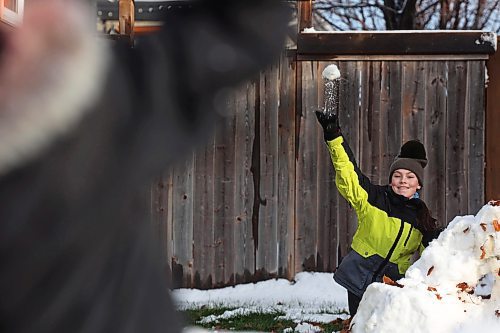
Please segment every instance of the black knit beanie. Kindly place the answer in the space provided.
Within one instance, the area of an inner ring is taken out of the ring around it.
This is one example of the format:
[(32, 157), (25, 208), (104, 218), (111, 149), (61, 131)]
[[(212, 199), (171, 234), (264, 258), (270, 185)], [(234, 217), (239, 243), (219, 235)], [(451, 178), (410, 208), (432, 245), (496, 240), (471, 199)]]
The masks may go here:
[(391, 184), (392, 176), (395, 170), (400, 169), (404, 169), (412, 171), (417, 177), (419, 181), (419, 185), (423, 187), (423, 181), (424, 169), (427, 164), (427, 161), (425, 148), (421, 142), (417, 140), (410, 140), (403, 144), (398, 155), (390, 166), (389, 181)]

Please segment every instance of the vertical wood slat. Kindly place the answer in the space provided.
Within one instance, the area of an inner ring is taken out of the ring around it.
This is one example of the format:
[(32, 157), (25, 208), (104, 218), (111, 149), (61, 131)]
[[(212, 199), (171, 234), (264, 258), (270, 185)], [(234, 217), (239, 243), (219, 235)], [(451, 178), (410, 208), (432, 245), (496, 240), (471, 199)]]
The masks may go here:
[[(213, 155), (214, 162), (213, 177), (213, 210), (214, 214), (213, 227), (213, 247), (214, 263), (212, 281), (215, 287), (219, 287), (224, 284), (225, 258), (225, 249), (226, 245), (225, 232), (228, 227), (228, 219), (226, 207), (227, 193), (230, 187), (225, 183), (227, 171), (226, 166), (226, 156), (229, 150), (224, 139), (227, 134), (226, 129), (227, 117), (223, 123), (219, 123), (216, 129), (214, 139), (215, 141)], [(228, 243), (233, 240), (230, 239), (226, 241)]]
[(315, 268), (315, 261), (316, 253), (315, 246), (317, 215), (317, 201), (315, 197), (316, 189), (316, 175), (317, 163), (316, 159), (318, 129), (314, 113), (318, 105), (317, 68), (313, 62), (304, 62), (302, 65), (302, 112), (300, 120), (300, 132), (298, 138), (298, 152), (296, 168), (296, 215), (295, 244), (296, 254), (295, 269), (297, 272), (311, 270)]
[(154, 181), (151, 192), (152, 223), (158, 232), (158, 238), (160, 243), (161, 257), (163, 268), (166, 274), (168, 285), (173, 286), (175, 285), (172, 280), (172, 272), (170, 259), (173, 255), (172, 226), (171, 210), (172, 174), (171, 170), (167, 170), (159, 177)]
[[(498, 124), (500, 124), (500, 103), (498, 103), (498, 96), (500, 96), (500, 68), (500, 52), (497, 51), (495, 54), (491, 55), (487, 63), (487, 71), (490, 78), (487, 87), (487, 105), (485, 125), (485, 150), (486, 154), (485, 159), (486, 165), (485, 170), (486, 186), (485, 190), (486, 200), (500, 199), (500, 146), (498, 143)], [(497, 35), (497, 41), (500, 39)]]
[(381, 157), (380, 176), (378, 184), (385, 185), (389, 183), (388, 173), (391, 165), (398, 153), (402, 143), (402, 66), (401, 62), (392, 61), (385, 64), (388, 72), (388, 91), (389, 101), (388, 108), (386, 112), (381, 112), (382, 121), (381, 134), (383, 140), (381, 140)]
[(313, 26), (312, 22), (313, 14), (313, 8), (312, 1), (314, 0), (301, 0), (297, 3), (299, 4), (299, 8), (298, 12), (299, 17), (298, 32), (302, 31), (306, 28), (309, 28)]
[(280, 102), (278, 110), (278, 148), (279, 146), (278, 157), (278, 232), (280, 236), (279, 240), (278, 255), (278, 276), (283, 276), (291, 279), (295, 276), (294, 264), (294, 242), (295, 216), (295, 119), (296, 71), (295, 59), (287, 57), (280, 62)]
[(467, 139), (466, 132), (467, 124), (464, 119), (469, 115), (465, 114), (467, 76), (467, 66), (465, 61), (449, 61), (448, 66), (447, 102), (446, 115), (446, 185), (445, 192), (446, 214), (445, 221), (448, 222), (456, 216), (467, 214), (467, 194), (464, 190), (467, 184), (467, 179), (465, 171), (466, 158), (465, 143)]
[(184, 160), (173, 168), (172, 177), (172, 233), (172, 237), (173, 253), (171, 262), (172, 268), (173, 285), (186, 286), (182, 281), (191, 281), (192, 277), (193, 253), (193, 195), (194, 191), (193, 176), (193, 171), (194, 154)]
[(445, 191), (446, 187), (445, 178), (446, 162), (444, 153), (446, 142), (445, 137), (446, 113), (447, 101), (446, 103), (447, 89), (447, 62), (429, 62), (427, 70), (426, 95), (425, 141), (426, 145), (427, 157), (429, 162), (427, 166), (424, 170), (424, 177), (425, 181), (423, 189), (425, 200), (434, 217), (438, 218), (438, 223), (442, 226), (446, 226), (446, 208)]
[(195, 245), (193, 253), (196, 267), (194, 281), (194, 287), (204, 289), (213, 287), (215, 282), (213, 276), (215, 272), (215, 266), (214, 213), (214, 139), (212, 138), (207, 144), (206, 148), (199, 151), (195, 157), (195, 171), (194, 184), (195, 188), (194, 197), (193, 226), (193, 241)]
[(418, 61), (411, 61), (402, 63), (402, 104), (401, 108), (402, 116), (402, 142), (407, 142), (405, 141), (416, 139), (425, 144), (424, 140), (425, 116), (425, 106), (426, 62)]
[(367, 89), (369, 103), (365, 113), (362, 118), (363, 126), (362, 132), (364, 136), (362, 141), (363, 145), (361, 159), (360, 163), (361, 169), (368, 176), (372, 182), (377, 183), (379, 179), (380, 159), (379, 141), (380, 141), (378, 130), (380, 127), (380, 115), (381, 109), (387, 102), (387, 96), (384, 96), (382, 91), (386, 91), (382, 86), (386, 84), (382, 76), (382, 63), (379, 61), (370, 62), (368, 86), (364, 89)]
[(254, 187), (252, 175), (250, 170), (252, 165), (252, 146), (255, 138), (255, 134), (254, 130), (255, 126), (255, 83), (245, 83), (240, 88), (237, 94), (235, 108), (235, 160), (234, 165), (236, 170), (235, 177), (235, 186), (234, 209), (236, 219), (234, 231), (234, 257), (235, 283), (249, 282), (255, 273), (254, 242), (252, 231), (252, 211), (254, 195)]
[(234, 144), (235, 135), (234, 122), (234, 92), (228, 102), (226, 116), (223, 122), (218, 124), (215, 136), (214, 171), (214, 227), (215, 249), (215, 282), (217, 286), (223, 286), (230, 282), (234, 277), (234, 262), (232, 254), (234, 249), (234, 227), (235, 223), (234, 218), (234, 181), (235, 177), (234, 160), (235, 147)]
[(484, 92), (485, 82), (485, 63), (482, 61), (468, 61), (467, 92), (468, 102), (466, 106), (469, 117), (469, 125), (467, 129), (469, 134), (468, 147), (469, 152), (468, 157), (467, 173), (468, 181), (467, 179), (468, 186), (465, 190), (469, 195), (467, 214), (476, 214), (479, 209), (485, 204), (485, 184), (479, 180), (485, 179), (485, 115), (479, 107), (485, 105), (485, 96)]
[(261, 123), (259, 124), (261, 137), (260, 156), (260, 193), (261, 205), (259, 211), (259, 244), (257, 260), (257, 269), (262, 269), (264, 275), (270, 274), (274, 277), (277, 273), (278, 267), (277, 253), (278, 235), (277, 200), (278, 140), (278, 116), (277, 111), (279, 102), (278, 71), (275, 66), (265, 71), (261, 81)]

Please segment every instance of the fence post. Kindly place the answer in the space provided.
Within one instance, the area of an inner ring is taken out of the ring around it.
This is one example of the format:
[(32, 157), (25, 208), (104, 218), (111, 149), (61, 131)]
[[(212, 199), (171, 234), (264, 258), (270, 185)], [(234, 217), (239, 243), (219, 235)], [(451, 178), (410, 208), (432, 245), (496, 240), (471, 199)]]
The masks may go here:
[(135, 0), (119, 0), (119, 34), (124, 35), (130, 36), (130, 39), (133, 40), (133, 36), (135, 20)]
[(312, 27), (312, 1), (314, 0), (298, 0), (299, 4), (298, 5), (298, 15), (299, 19), (298, 24), (298, 31), (299, 33), (305, 29), (305, 28), (309, 28)]

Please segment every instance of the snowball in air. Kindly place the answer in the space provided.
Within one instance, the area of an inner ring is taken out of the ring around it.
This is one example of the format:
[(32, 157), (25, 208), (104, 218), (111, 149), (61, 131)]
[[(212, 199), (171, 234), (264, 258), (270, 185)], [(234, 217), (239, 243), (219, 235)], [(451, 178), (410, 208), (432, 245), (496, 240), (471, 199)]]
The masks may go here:
[(323, 78), (329, 80), (333, 81), (334, 80), (340, 78), (341, 75), (339, 70), (337, 66), (333, 64), (332, 64), (330, 65), (329, 65), (323, 70), (322, 75)]

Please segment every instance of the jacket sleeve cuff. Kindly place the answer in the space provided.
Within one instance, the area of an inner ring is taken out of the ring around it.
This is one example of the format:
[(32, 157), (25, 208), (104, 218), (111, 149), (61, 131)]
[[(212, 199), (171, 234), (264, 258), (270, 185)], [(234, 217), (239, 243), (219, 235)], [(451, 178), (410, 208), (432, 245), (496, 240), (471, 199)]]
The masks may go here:
[(331, 147), (340, 146), (344, 141), (342, 135), (331, 140), (327, 140), (326, 142), (327, 146)]

